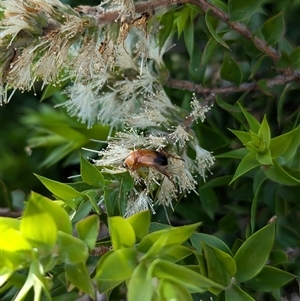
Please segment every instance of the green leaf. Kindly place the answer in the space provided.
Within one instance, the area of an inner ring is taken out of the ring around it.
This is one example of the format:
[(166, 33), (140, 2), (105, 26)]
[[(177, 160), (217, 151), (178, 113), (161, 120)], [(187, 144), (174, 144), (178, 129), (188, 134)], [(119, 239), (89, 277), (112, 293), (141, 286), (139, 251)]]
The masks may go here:
[(236, 85), (239, 86), (241, 82), (242, 78), (242, 72), (240, 67), (236, 61), (231, 58), (231, 57), (226, 54), (225, 53), (222, 65), (220, 71), (220, 75), (222, 79), (232, 82)]
[(194, 32), (193, 19), (191, 18), (190, 22), (187, 24), (185, 24), (184, 31), (183, 30), (184, 35), (184, 39), (186, 47), (190, 57), (191, 58), (193, 57), (194, 43)]
[(72, 222), (75, 223), (86, 217), (91, 212), (92, 208), (92, 204), (89, 202), (83, 201), (77, 206), (76, 210), (72, 216)]
[(261, 165), (260, 164), (258, 161), (257, 161), (255, 153), (248, 153), (242, 160), (238, 166), (234, 175), (230, 183), (231, 184), (237, 179), (249, 171)]
[(5, 225), (13, 228), (17, 230), (21, 229), (20, 228), (20, 226), (21, 220), (15, 218), (7, 217), (1, 217), (0, 215), (0, 226)]
[(260, 124), (255, 117), (250, 114), (244, 109), (240, 103), (238, 103), (238, 107), (239, 106), (247, 121), (251, 131), (254, 133), (258, 133), (260, 126)]
[(207, 11), (206, 15), (205, 13), (205, 21), (209, 31), (213, 38), (220, 44), (224, 47), (230, 50), (229, 46), (225, 43), (225, 41), (220, 38), (220, 37), (217, 33), (215, 29), (216, 25), (216, 19), (213, 17), (209, 15), (210, 11)]
[(103, 281), (112, 281), (116, 282), (123, 281), (127, 279), (131, 276), (138, 264), (137, 261), (137, 255), (138, 255), (136, 250), (132, 248), (123, 248), (118, 250), (104, 254), (108, 256), (106, 256), (99, 262), (95, 279), (99, 285)]
[[(238, 109), (236, 105), (232, 105), (222, 99), (225, 99), (223, 98), (219, 95), (216, 95), (216, 96), (215, 100), (219, 107), (226, 111), (227, 111), (233, 114), (236, 113), (240, 113), (240, 109), (239, 108)], [(214, 54), (213, 52), (212, 55)]]
[(287, 272), (274, 267), (269, 266), (265, 266), (257, 275), (250, 280), (245, 283), (247, 286), (257, 291), (266, 292), (274, 290), (277, 288), (280, 288), (295, 278), (296, 276)]
[(94, 247), (97, 239), (100, 226), (100, 221), (98, 216), (96, 215), (91, 215), (80, 221), (76, 224), (76, 229), (78, 233), (79, 238), (85, 242), (91, 251)]
[(213, 220), (215, 214), (217, 209), (218, 202), (218, 198), (216, 194), (212, 188), (208, 187), (204, 188), (203, 187), (199, 189), (199, 195), (202, 207), (208, 216)]
[(163, 26), (160, 30), (158, 34), (159, 46), (161, 49), (163, 45), (164, 45), (166, 41), (171, 35), (173, 27), (174, 19), (174, 11), (169, 11), (162, 16), (160, 20), (160, 24)]
[[(229, 254), (213, 246), (209, 245), (202, 241), (202, 245), (204, 254), (208, 253), (208, 249), (212, 256), (213, 254), (214, 261), (217, 261), (222, 268), (222, 269), (227, 271), (228, 275), (230, 278), (234, 276), (236, 272), (236, 265), (233, 257)], [(209, 264), (208, 266), (208, 272), (213, 273), (216, 271), (210, 270)], [(214, 263), (210, 263), (211, 267), (215, 264)], [(216, 278), (215, 280), (217, 282), (218, 282)], [(211, 277), (208, 278), (212, 279)], [(207, 256), (206, 259), (208, 259)]]
[(222, 11), (226, 13), (228, 13), (228, 6), (223, 2), (219, 0), (211, 0), (210, 3), (211, 3)]
[(137, 213), (127, 218), (127, 221), (130, 223), (134, 230), (135, 234), (135, 236), (139, 239), (141, 239), (148, 234), (149, 230), (150, 222), (151, 218), (151, 214), (149, 210), (145, 210)]
[(129, 173), (127, 172), (118, 175), (113, 175), (113, 180), (107, 181), (105, 190), (104, 191), (104, 200), (106, 208), (107, 214), (109, 216), (120, 215), (124, 215), (126, 209), (125, 205), (128, 199), (128, 191), (132, 190), (134, 185), (133, 180)]
[(112, 245), (114, 250), (117, 250), (126, 247), (132, 247), (135, 243), (136, 239), (135, 234), (135, 232), (132, 226), (129, 221), (128, 221), (124, 218), (120, 216), (116, 216), (114, 217), (110, 217), (108, 222), (111, 239)]
[[(252, 58), (255, 58), (261, 55), (261, 51), (255, 46), (252, 40), (249, 40), (243, 43), (243, 48), (244, 52)], [(259, 62), (257, 66), (256, 64), (256, 70), (253, 70), (252, 68), (252, 74), (251, 72), (250, 79), (254, 75), (261, 62)], [(253, 61), (254, 63), (254, 60)]]
[(185, 287), (194, 292), (202, 292), (206, 290), (211, 287), (219, 288), (220, 289), (224, 289), (223, 286), (196, 272), (191, 270), (186, 267), (171, 263), (165, 260), (159, 259), (155, 259), (152, 263), (148, 270), (149, 275), (152, 277), (156, 277), (160, 279), (165, 279), (173, 282), (177, 284)]
[(178, 33), (177, 37), (178, 41), (182, 33), (185, 28), (185, 26), (189, 26), (190, 22), (189, 24), (190, 9), (188, 6), (184, 6), (180, 11), (176, 12), (175, 13), (176, 18), (175, 16), (174, 24), (176, 24)]
[(279, 99), (277, 102), (277, 118), (278, 126), (281, 127), (284, 114), (284, 108), (283, 110), (284, 104), (285, 104), (287, 100), (288, 94), (290, 91), (292, 87), (292, 85), (293, 84), (289, 83), (288, 84), (284, 86), (283, 91), (282, 91)]
[(267, 178), (261, 176), (261, 172), (256, 175), (255, 180), (259, 177), (257, 176), (260, 175), (259, 181), (259, 184), (253, 189), (255, 194), (254, 195), (254, 196), (251, 207), (251, 217), (250, 221), (251, 233), (253, 234), (255, 229), (255, 225), (257, 208), (257, 204), (259, 200), (259, 197), (261, 193), (261, 189), (263, 185)]
[(141, 262), (134, 270), (128, 284), (128, 301), (151, 301), (153, 296), (155, 287), (154, 286), (151, 278), (147, 277), (147, 271), (148, 269), (145, 263)]
[(262, 0), (250, 0), (246, 1), (234, 0), (229, 0), (228, 6), (229, 8), (230, 21), (232, 22), (241, 21), (245, 20), (251, 17), (258, 9), (260, 5), (261, 1)]
[[(102, 292), (106, 292), (113, 289), (113, 288), (117, 286), (125, 280), (121, 279), (116, 279), (118, 280), (108, 279), (102, 278), (100, 282), (99, 280), (97, 283), (97, 286), (98, 290)], [(97, 271), (101, 265), (103, 265), (104, 262), (106, 262), (108, 257), (114, 253), (116, 252), (114, 251), (110, 250), (102, 255), (97, 265)], [(97, 275), (93, 278), (95, 279)], [(117, 252), (119, 251), (115, 251)]]
[(258, 135), (262, 137), (262, 140), (260, 148), (263, 151), (269, 147), (271, 136), (269, 125), (266, 118), (266, 115), (265, 115), (259, 129), (258, 134)]
[(260, 272), (264, 266), (267, 260), (273, 244), (275, 232), (275, 223), (271, 223), (255, 233), (246, 240), (238, 250), (234, 257), (236, 263), (237, 269), (236, 277), (237, 281), (242, 282), (246, 281), (252, 278)]
[(36, 247), (46, 247), (50, 249), (56, 244), (57, 238), (57, 227), (55, 222), (52, 216), (42, 207), (37, 203), (37, 199), (31, 197), (28, 202), (23, 215), (20, 226), (20, 230), (26, 239), (31, 242), (32, 245)]
[[(202, 247), (206, 264), (208, 278), (224, 286), (229, 286), (230, 280), (234, 275), (236, 271), (235, 261), (231, 256), (226, 253), (206, 244), (207, 243), (202, 243)], [(217, 294), (221, 291), (214, 289), (211, 291), (216, 294)]]
[(290, 160), (291, 160), (297, 151), (300, 145), (300, 139), (298, 139), (300, 135), (300, 126), (298, 126), (298, 127), (291, 131), (277, 137), (271, 139), (270, 144), (270, 149), (271, 155), (273, 159), (277, 158), (277, 161), (282, 165), (286, 163)]
[(1, 254), (0, 259), (0, 267), (6, 267), (12, 270), (14, 270), (22, 264), (26, 267), (26, 260), (29, 264), (32, 258), (32, 246), (29, 242), (23, 235), (21, 232), (12, 227), (8, 225), (3, 223), (3, 219), (1, 217), (0, 224), (0, 250)]
[(62, 81), (60, 81), (59, 85), (47, 85), (47, 86), (42, 95), (41, 100), (42, 101), (50, 97), (56, 93), (57, 92), (59, 92), (60, 93), (65, 86), (70, 82), (69, 78), (68, 80)]
[(201, 66), (202, 66), (208, 63), (214, 54), (216, 49), (219, 44), (214, 38), (210, 38), (204, 49), (201, 60)]
[(145, 260), (146, 258), (150, 258), (164, 255), (168, 253), (170, 249), (181, 244), (188, 239), (195, 230), (200, 224), (198, 223), (174, 228), (173, 227), (148, 234), (143, 238), (137, 247), (138, 250), (146, 254), (140, 260)]
[(81, 169), (81, 176), (83, 180), (84, 181), (89, 184), (96, 187), (100, 187), (103, 188), (104, 186), (104, 178), (100, 171), (93, 165), (81, 156), (81, 165), (80, 163)]
[(176, 284), (178, 283), (173, 283), (169, 281), (165, 280), (161, 280), (159, 284), (158, 291), (159, 300), (176, 300), (193, 301), (191, 294), (186, 287)]
[(51, 285), (48, 280), (43, 274), (43, 270), (41, 267), (41, 263), (35, 259), (31, 262), (30, 268), (27, 274), (28, 275), (26, 280), (23, 286), (16, 297), (15, 296), (14, 301), (22, 301), (29, 291), (29, 290), (33, 288), (34, 296), (34, 300), (32, 301), (37, 301), (41, 300), (41, 295), (43, 290), (44, 295), (43, 298), (47, 300), (51, 301), (50, 291), (50, 287)]
[[(244, 145), (246, 145), (250, 140), (251, 142), (251, 134), (249, 132), (241, 131), (240, 131), (229, 129), (243, 144)], [(248, 151), (247, 152), (248, 154)]]
[(253, 60), (252, 64), (251, 73), (249, 77), (250, 79), (254, 79), (254, 76), (258, 73), (259, 68), (263, 69), (264, 64), (263, 66), (262, 64), (265, 61), (269, 60), (269, 58), (267, 55), (263, 55), (259, 57), (258, 58), (257, 60)]
[(35, 176), (45, 185), (48, 190), (52, 192), (55, 196), (65, 201), (68, 206), (74, 210), (78, 201), (78, 200), (83, 198), (84, 194), (81, 193), (77, 191), (68, 185), (55, 181), (46, 178), (38, 175)]
[(88, 254), (88, 249), (84, 242), (77, 238), (63, 232), (59, 231), (58, 232), (58, 245), (59, 249), (58, 251), (60, 259), (67, 264), (71, 264), (85, 263), (88, 257), (89, 253)]
[(230, 255), (231, 255), (231, 252), (228, 246), (220, 239), (215, 236), (202, 233), (193, 233), (191, 237), (190, 238), (192, 244), (194, 248), (196, 248), (198, 252), (202, 253), (202, 242), (206, 242), (205, 243), (218, 249), (225, 252)]
[(276, 182), (281, 184), (290, 186), (299, 185), (300, 183), (300, 171), (298, 170), (294, 170), (287, 167), (281, 166), (280, 166), (276, 160), (273, 160), (273, 164), (272, 166), (270, 165), (266, 166), (262, 169), (266, 176), (270, 179)]
[(232, 151), (227, 152), (217, 155), (215, 155), (215, 158), (229, 158), (240, 159), (240, 160), (244, 158), (249, 152), (246, 148), (239, 148), (241, 149), (236, 149)]
[(97, 202), (99, 198), (99, 194), (98, 190), (90, 190), (86, 192), (85, 193), (89, 200), (92, 206), (92, 208), (94, 211), (95, 212), (99, 215), (101, 215), (101, 211), (99, 207)]
[(193, 250), (188, 247), (182, 246), (183, 245), (178, 245), (171, 248), (168, 248), (168, 251), (159, 258), (164, 259), (170, 262), (177, 262), (187, 257), (188, 256), (193, 254)]
[(256, 158), (258, 162), (262, 165), (273, 165), (273, 160), (272, 160), (270, 151), (269, 149), (267, 150), (266, 151), (262, 153), (258, 152), (256, 155)]
[(262, 35), (263, 33), (264, 38), (268, 45), (273, 45), (279, 41), (283, 36), (285, 31), (285, 25), (284, 21), (283, 14), (281, 11), (280, 13), (266, 21), (263, 25), (261, 29)]
[(56, 224), (58, 230), (65, 232), (69, 234), (72, 234), (72, 224), (70, 220), (69, 216), (66, 210), (64, 209), (59, 205), (58, 205), (56, 201), (53, 201), (45, 197), (34, 192), (32, 192), (30, 198), (31, 199), (37, 204), (50, 214)]
[(298, 47), (294, 49), (290, 55), (291, 65), (293, 69), (298, 70), (300, 69), (300, 47)]
[(230, 287), (225, 290), (225, 300), (228, 301), (256, 301), (238, 286), (236, 284), (232, 284)]
[(257, 85), (261, 92), (262, 92), (266, 95), (270, 97), (272, 97), (272, 92), (271, 94), (270, 90), (268, 86), (268, 82), (264, 79), (262, 79), (258, 81), (257, 84)]
[(65, 269), (66, 275), (69, 281), (76, 287), (82, 291), (87, 294), (93, 299), (95, 298), (95, 290), (93, 284), (86, 266), (83, 262), (81, 262), (75, 265), (65, 264)]

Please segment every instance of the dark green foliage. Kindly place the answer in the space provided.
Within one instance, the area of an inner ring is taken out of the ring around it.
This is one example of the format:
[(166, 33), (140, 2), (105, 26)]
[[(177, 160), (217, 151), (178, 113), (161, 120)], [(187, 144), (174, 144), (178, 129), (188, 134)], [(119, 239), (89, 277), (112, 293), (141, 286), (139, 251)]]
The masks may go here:
[[(229, 16), (228, 24), (219, 20), (210, 8), (207, 12), (191, 4), (169, 8), (159, 19), (162, 27), (157, 37), (161, 48), (170, 36), (177, 40), (177, 45), (164, 55), (167, 71), (163, 83), (168, 83), (168, 76), (178, 80), (189, 80), (199, 87), (197, 97), (206, 101), (209, 95), (214, 94), (214, 105), (205, 122), (193, 125), (193, 132), (203, 147), (213, 152), (216, 162), (205, 182), (199, 175), (197, 191), (180, 197), (174, 204), (174, 211), (162, 207), (155, 208), (157, 214), (145, 210), (124, 219), (128, 197), (133, 190), (135, 183), (128, 171), (113, 174), (92, 164), (93, 153), (80, 148), (100, 150), (105, 144), (90, 140), (106, 141), (110, 128), (98, 124), (89, 129), (60, 109), (52, 109), (49, 105), (15, 99), (14, 104), (18, 103), (17, 114), (1, 107), (1, 207), (8, 207), (13, 211), (24, 209), (20, 218), (0, 217), (1, 259), (1, 300), (77, 300), (83, 293), (94, 299), (97, 291), (104, 293), (113, 300), (124, 300), (124, 290), (129, 301), (178, 300), (224, 300), (228, 301), (263, 300), (278, 300), (296, 293), (293, 288), (300, 276), (299, 252), (300, 230), (300, 167), (299, 162), (300, 126), (299, 95), (300, 45), (299, 20), (299, 1), (278, 1), (236, 0), (224, 1), (213, 0), (209, 2)], [(192, 91), (180, 90), (173, 87), (166, 90), (172, 102), (185, 109), (189, 109)], [(236, 22), (245, 25), (251, 30), (251, 38), (247, 39), (229, 26)], [(38, 180), (49, 190), (37, 185), (30, 169), (32, 164), (53, 169), (35, 169)], [(26, 147), (24, 136), (33, 153), (30, 158), (17, 154)], [(100, 220), (109, 230), (109, 236), (99, 236)], [(256, 46), (255, 37), (265, 41), (265, 47), (272, 46), (274, 51)], [(53, 91), (47, 91), (55, 105), (62, 99)], [(79, 177), (67, 181), (67, 176), (81, 173)], [(17, 190), (24, 190), (24, 197), (18, 198)], [(33, 188), (47, 196), (28, 192)], [(167, 225), (165, 209), (172, 225)]]

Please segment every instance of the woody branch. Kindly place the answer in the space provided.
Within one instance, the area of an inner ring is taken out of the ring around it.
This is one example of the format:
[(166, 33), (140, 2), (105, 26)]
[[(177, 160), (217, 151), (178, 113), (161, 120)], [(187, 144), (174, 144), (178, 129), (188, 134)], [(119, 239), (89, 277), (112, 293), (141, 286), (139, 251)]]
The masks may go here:
[[(212, 94), (230, 94), (234, 93), (251, 91), (260, 89), (259, 82), (252, 82), (244, 83), (239, 86), (233, 86), (235, 85), (225, 87), (209, 88), (203, 87), (202, 85), (193, 83), (188, 81), (169, 78), (165, 84), (167, 86), (176, 89), (185, 90), (195, 92), (201, 95), (206, 96)], [(266, 79), (266, 86), (270, 88), (274, 86), (283, 85), (292, 82), (300, 82), (300, 72), (295, 71), (294, 73), (286, 75), (280, 75), (270, 79)]]
[[(197, 6), (201, 8), (204, 13), (211, 13), (215, 17), (221, 21), (225, 23), (233, 30), (237, 32), (248, 40), (252, 40), (255, 46), (269, 57), (275, 62), (279, 60), (280, 56), (275, 49), (267, 45), (265, 41), (255, 36), (253, 36), (253, 32), (245, 25), (241, 23), (237, 22), (230, 22), (229, 15), (219, 9), (213, 5), (204, 0), (155, 0), (153, 1), (140, 2), (135, 4), (135, 12), (140, 14), (152, 12), (161, 7), (165, 7), (165, 6), (185, 4), (189, 3)], [(84, 14), (91, 15), (96, 18), (99, 24), (104, 23), (109, 23), (114, 21), (118, 19), (119, 14), (119, 10), (105, 10), (101, 8), (88, 6), (80, 6), (76, 9)]]

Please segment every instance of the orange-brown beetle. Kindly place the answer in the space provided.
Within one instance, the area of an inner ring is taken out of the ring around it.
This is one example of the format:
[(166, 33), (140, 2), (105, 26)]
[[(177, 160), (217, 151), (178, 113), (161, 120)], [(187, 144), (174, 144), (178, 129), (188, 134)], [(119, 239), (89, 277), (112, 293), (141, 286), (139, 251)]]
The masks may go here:
[(164, 175), (171, 180), (170, 176), (167, 173), (164, 169), (168, 164), (168, 160), (166, 155), (162, 152), (158, 151), (141, 149), (139, 149), (130, 153), (128, 157), (125, 159), (124, 164), (128, 169), (135, 171), (143, 167), (147, 167), (156, 169), (156, 170)]

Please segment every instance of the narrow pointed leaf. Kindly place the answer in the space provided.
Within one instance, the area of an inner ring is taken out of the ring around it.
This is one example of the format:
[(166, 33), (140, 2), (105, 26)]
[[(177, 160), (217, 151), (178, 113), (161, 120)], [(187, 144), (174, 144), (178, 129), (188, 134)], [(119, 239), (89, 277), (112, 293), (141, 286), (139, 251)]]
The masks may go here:
[(251, 139), (251, 136), (249, 132), (241, 131), (240, 131), (229, 129), (244, 145), (248, 143)]
[(205, 15), (205, 21), (209, 31), (213, 38), (220, 44), (224, 47), (230, 50), (229, 46), (226, 43), (217, 33), (215, 30), (213, 23), (215, 22), (215, 19), (211, 16), (209, 14), (209, 10)]
[(242, 78), (242, 72), (240, 67), (236, 61), (228, 55), (226, 54), (225, 53), (222, 65), (220, 71), (220, 75), (222, 79), (232, 82), (236, 85), (239, 86), (241, 82)]
[(234, 284), (227, 289), (225, 291), (225, 300), (228, 301), (256, 301), (238, 286), (235, 284)]
[(89, 184), (96, 187), (100, 187), (103, 188), (104, 186), (104, 178), (100, 171), (93, 165), (81, 156), (81, 164), (80, 162), (81, 170), (81, 176), (83, 180), (84, 181)]
[(282, 287), (287, 283), (296, 278), (296, 276), (292, 274), (274, 267), (269, 266), (265, 266), (260, 272), (260, 273), (250, 280), (246, 282), (246, 285), (255, 290), (265, 292), (271, 291)]
[(129, 281), (128, 286), (128, 301), (141, 301), (139, 300), (147, 301), (151, 301), (154, 293), (155, 288), (152, 282), (152, 279), (147, 277), (147, 267), (145, 263), (141, 262), (135, 269), (132, 274)]
[(76, 202), (84, 196), (83, 194), (77, 191), (73, 188), (66, 184), (51, 180), (41, 176), (37, 175), (36, 175), (39, 180), (45, 185), (47, 189), (53, 193), (54, 195), (63, 200), (66, 201), (67, 205), (71, 207), (73, 209), (75, 209)]
[(254, 133), (258, 133), (260, 127), (260, 123), (258, 121), (254, 116), (250, 114), (244, 109), (240, 103), (238, 103), (239, 106), (247, 121), (251, 131)]
[(195, 292), (202, 292), (210, 287), (214, 287), (224, 289), (222, 285), (218, 284), (206, 277), (191, 270), (186, 267), (182, 266), (163, 260), (159, 259), (155, 259), (152, 264), (152, 265), (149, 269), (149, 273), (153, 276), (163, 279), (165, 279), (186, 287), (190, 289)]
[(76, 229), (78, 233), (79, 238), (85, 242), (91, 251), (94, 247), (99, 233), (100, 223), (99, 217), (96, 215), (91, 215), (79, 221), (76, 225)]
[(35, 199), (31, 198), (28, 203), (24, 212), (20, 226), (20, 230), (26, 239), (31, 242), (34, 246), (38, 247), (42, 247), (47, 246), (49, 249), (55, 245), (57, 238), (58, 233), (57, 232), (57, 227), (55, 222), (52, 216), (44, 209), (38, 205)]
[(84, 242), (77, 238), (73, 236), (60, 231), (58, 233), (58, 252), (61, 260), (67, 264), (77, 264), (81, 262), (85, 263), (87, 259), (89, 254), (88, 252), (88, 248)]
[(298, 127), (291, 131), (284, 134), (271, 139), (270, 144), (270, 148), (272, 159), (279, 158), (277, 159), (280, 164), (284, 164), (290, 160), (295, 154), (300, 145), (300, 138), (299, 140), (300, 132), (300, 126), (298, 126)]
[(190, 20), (189, 24), (187, 26), (187, 24), (185, 25), (183, 33), (184, 33), (184, 39), (186, 47), (190, 57), (191, 58), (193, 57), (194, 43), (194, 31), (193, 20)]
[(263, 169), (263, 171), (268, 178), (276, 182), (281, 184), (290, 186), (299, 185), (300, 183), (300, 171), (298, 170), (294, 170), (287, 167), (281, 166), (280, 166), (276, 160), (273, 160), (273, 165), (265, 166)]
[(45, 197), (34, 192), (32, 192), (30, 198), (30, 199), (34, 199), (35, 202), (47, 212), (50, 214), (56, 224), (58, 230), (71, 234), (72, 232), (72, 224), (70, 220), (69, 216), (66, 210), (59, 205), (58, 205), (56, 201), (53, 201)]
[(93, 299), (95, 298), (95, 290), (91, 279), (89, 273), (85, 264), (81, 262), (75, 265), (66, 264), (65, 267), (66, 275), (69, 281), (76, 287), (87, 294)]
[(145, 210), (137, 213), (127, 218), (127, 221), (130, 223), (134, 230), (135, 234), (137, 238), (141, 239), (148, 234), (150, 225), (151, 215), (149, 210)]
[(110, 217), (109, 220), (109, 227), (112, 244), (114, 250), (116, 250), (120, 249), (124, 247), (132, 247), (135, 243), (136, 239), (135, 234), (135, 232), (132, 226), (129, 221), (124, 218), (120, 216), (116, 216), (114, 217)]
[(285, 29), (285, 25), (284, 21), (283, 14), (281, 11), (280, 13), (266, 21), (263, 25), (261, 31), (268, 45), (272, 45), (279, 41), (282, 37), (284, 35)]
[(0, 250), (1, 254), (0, 259), (0, 267), (6, 267), (12, 270), (16, 269), (22, 264), (26, 266), (25, 262), (27, 261), (29, 265), (32, 255), (32, 246), (29, 242), (23, 235), (21, 232), (7, 225), (0, 221)]
[(131, 276), (138, 264), (137, 261), (137, 251), (132, 248), (124, 248), (117, 250), (110, 253), (99, 263), (96, 274), (95, 279), (97, 283), (101, 283), (101, 281), (109, 281), (116, 282), (123, 281), (127, 279)]
[(231, 255), (231, 252), (229, 248), (222, 240), (217, 237), (213, 235), (209, 235), (204, 233), (193, 233), (190, 239), (192, 244), (194, 248), (196, 248), (198, 252), (202, 252), (202, 242), (204, 242), (209, 245), (219, 249), (220, 250), (226, 252), (226, 253)]
[(241, 0), (230, 0), (228, 4), (229, 10), (230, 20), (231, 22), (242, 21), (247, 19), (251, 17), (258, 9), (260, 5), (261, 1), (262, 0), (239, 1)]
[(144, 253), (146, 253), (143, 257), (143, 259), (159, 256), (162, 256), (168, 253), (167, 248), (171, 248), (180, 245), (190, 237), (195, 230), (200, 224), (199, 223), (189, 225), (180, 227), (170, 227), (170, 228), (154, 232), (147, 235), (142, 239), (138, 246), (138, 250)]
[(236, 264), (237, 268), (237, 272), (235, 276), (239, 282), (243, 282), (252, 278), (260, 272), (264, 266), (267, 260), (271, 250), (274, 241), (275, 229), (275, 223), (271, 223), (255, 233), (247, 239), (237, 251), (234, 257)]
[(261, 165), (260, 164), (258, 161), (257, 161), (255, 153), (248, 153), (242, 160), (237, 168), (237, 169), (230, 183), (230, 184), (234, 182), (235, 180), (243, 175), (249, 171)]
[[(227, 286), (229, 285), (231, 276), (224, 265), (224, 260), (220, 261), (216, 256), (213, 249), (208, 245), (202, 242), (202, 246), (205, 260), (207, 269), (207, 274), (208, 278), (226, 287)], [(235, 263), (233, 259), (228, 254), (223, 252), (224, 256), (226, 256), (226, 259), (229, 259), (229, 262), (233, 263), (234, 268), (235, 267)], [(218, 289), (214, 290), (212, 291), (217, 294), (219, 293)]]

